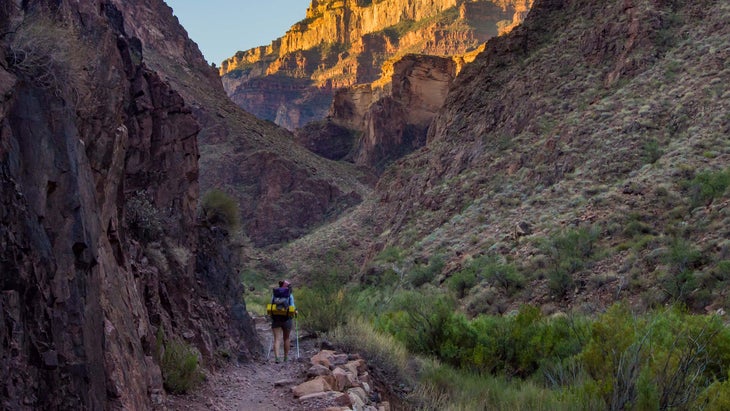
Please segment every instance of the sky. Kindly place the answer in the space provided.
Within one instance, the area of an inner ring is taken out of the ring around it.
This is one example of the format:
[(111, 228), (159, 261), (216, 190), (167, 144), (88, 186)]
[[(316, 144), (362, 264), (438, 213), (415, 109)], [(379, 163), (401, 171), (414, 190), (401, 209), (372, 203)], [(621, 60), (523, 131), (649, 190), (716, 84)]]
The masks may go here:
[(192, 40), (196, 42), (207, 60), (218, 65), (227, 58), (232, 56), (239, 50), (246, 50), (257, 46), (268, 45), (271, 41), (284, 35), (291, 26), (305, 17), (310, 0), (166, 0)]

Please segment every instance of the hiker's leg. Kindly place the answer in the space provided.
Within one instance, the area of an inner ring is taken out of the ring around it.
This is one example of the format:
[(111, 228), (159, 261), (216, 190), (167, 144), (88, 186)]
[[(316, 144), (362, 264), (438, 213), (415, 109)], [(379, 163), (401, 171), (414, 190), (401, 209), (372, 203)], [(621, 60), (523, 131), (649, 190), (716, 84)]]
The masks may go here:
[(282, 327), (283, 332), (283, 336), (284, 356), (287, 360), (288, 359), (290, 348), (290, 340), (291, 326), (287, 327)]
[(277, 327), (272, 329), (274, 339), (273, 343), (274, 353), (277, 361), (280, 357), (280, 345), (282, 337), (282, 333), (283, 331), (282, 327)]

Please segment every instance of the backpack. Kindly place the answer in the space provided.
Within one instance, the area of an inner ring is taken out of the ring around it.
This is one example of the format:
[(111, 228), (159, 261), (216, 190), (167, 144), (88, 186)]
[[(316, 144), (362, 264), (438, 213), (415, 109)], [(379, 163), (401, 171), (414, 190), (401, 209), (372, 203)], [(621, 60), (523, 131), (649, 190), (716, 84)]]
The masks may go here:
[(274, 316), (293, 316), (294, 312), (294, 307), (289, 305), (291, 289), (287, 287), (279, 287), (273, 289), (273, 295), (271, 303), (267, 305), (267, 314)]

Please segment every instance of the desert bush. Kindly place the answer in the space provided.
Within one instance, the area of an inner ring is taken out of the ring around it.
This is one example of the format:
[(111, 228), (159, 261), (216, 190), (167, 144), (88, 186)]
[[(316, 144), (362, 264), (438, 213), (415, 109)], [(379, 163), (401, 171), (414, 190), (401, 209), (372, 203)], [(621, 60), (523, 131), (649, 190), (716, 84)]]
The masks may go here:
[(297, 306), (302, 327), (307, 330), (314, 333), (325, 333), (334, 329), (338, 326), (346, 323), (350, 318), (355, 305), (355, 299), (350, 290), (344, 287), (346, 275), (335, 270), (331, 270), (312, 280), (309, 284), (297, 290), (295, 302)]
[(447, 286), (454, 292), (459, 299), (464, 298), (469, 290), (475, 286), (478, 282), (477, 272), (474, 266), (468, 266), (468, 267), (452, 274), (446, 282)]
[(645, 163), (649, 164), (653, 164), (660, 159), (663, 154), (663, 152), (657, 140), (651, 139), (645, 142), (642, 148), (642, 158)]
[(608, 409), (632, 409), (638, 407), (642, 409), (691, 409), (716, 380), (724, 380), (727, 367), (730, 361), (730, 332), (717, 317), (693, 316), (676, 307), (665, 311), (638, 316), (633, 313), (624, 305), (614, 305), (591, 325), (591, 337), (579, 357), (592, 378)]
[(350, 300), (345, 298), (345, 288), (331, 289), (320, 289), (304, 287), (298, 290), (296, 296), (296, 302), (299, 313), (299, 319), (303, 328), (314, 333), (322, 333), (330, 331), (338, 326), (347, 322), (348, 316), (351, 311), (348, 307)]
[(708, 171), (697, 173), (693, 179), (683, 182), (682, 186), (686, 190), (689, 195), (691, 208), (695, 208), (709, 203), (713, 200), (726, 194), (730, 185), (730, 168), (719, 171)]
[(683, 302), (687, 302), (690, 294), (697, 284), (697, 280), (694, 271), (701, 259), (701, 253), (693, 246), (688, 241), (681, 238), (673, 238), (666, 253), (663, 258), (668, 267), (668, 271), (660, 280), (664, 291), (668, 297), (675, 301)]
[(547, 275), (549, 289), (553, 295), (560, 298), (565, 296), (572, 288), (574, 283), (573, 274), (583, 269), (595, 254), (595, 247), (600, 232), (597, 227), (581, 227), (581, 228), (564, 231), (542, 241), (537, 245), (547, 255), (549, 264)]
[(440, 274), (445, 264), (443, 257), (437, 254), (436, 256), (432, 257), (427, 265), (417, 265), (408, 273), (408, 281), (412, 286), (417, 288), (433, 281), (438, 274)]
[(212, 189), (203, 195), (200, 201), (201, 219), (208, 224), (213, 225), (221, 225), (226, 228), (231, 229), (237, 228), (239, 224), (239, 210), (237, 202), (233, 197), (218, 189)]
[(719, 281), (724, 282), (730, 280), (730, 260), (723, 260), (718, 262), (715, 268), (712, 272), (712, 274), (718, 282)]
[(173, 393), (184, 393), (188, 392), (203, 379), (203, 375), (200, 369), (199, 358), (199, 353), (194, 347), (186, 343), (176, 340), (166, 341), (161, 357), (160, 364), (165, 388)]
[(145, 242), (160, 240), (164, 233), (164, 228), (167, 223), (162, 212), (155, 206), (149, 194), (145, 190), (135, 192), (125, 203), (125, 211), (124, 218), (126, 223), (130, 230), (133, 237), (140, 241)]
[(272, 290), (269, 286), (271, 282), (263, 272), (248, 267), (239, 273), (239, 280), (245, 290), (245, 301), (248, 311), (262, 316), (266, 315), (266, 305), (271, 302), (272, 294)]
[[(718, 317), (693, 316), (678, 307), (642, 315), (634, 314), (626, 305), (618, 304), (596, 318), (577, 316), (544, 317), (538, 308), (524, 305), (516, 315), (502, 316), (483, 315), (472, 319), (454, 312), (436, 296), (407, 291), (375, 321), (375, 327), (391, 334), (411, 352), (428, 356), (434, 368), (424, 370), (416, 393), (421, 409), (472, 409), (488, 402), (495, 409), (558, 409), (565, 405), (570, 409), (692, 409), (712, 404), (718, 410), (727, 398), (717, 393), (726, 386), (727, 370), (730, 365), (730, 332)], [(497, 386), (511, 394), (506, 395), (489, 392)], [(720, 395), (711, 398), (708, 393)]]
[(446, 337), (445, 332), (447, 324), (451, 320), (453, 315), (454, 301), (447, 296), (438, 293), (438, 291), (429, 290), (420, 292), (406, 291), (397, 295), (392, 302), (393, 309), (382, 315), (378, 322), (378, 328), (395, 336), (395, 338), (404, 343), (410, 352), (432, 355), (437, 355), (439, 349)]
[(697, 409), (704, 409), (710, 411), (718, 411), (730, 409), (730, 375), (728, 375), (726, 379), (714, 381), (707, 389), (700, 394), (695, 403)]
[(404, 254), (403, 250), (397, 247), (393, 246), (388, 246), (375, 257), (374, 261), (382, 263), (401, 264), (404, 258)]
[(525, 282), (525, 278), (517, 269), (514, 265), (500, 262), (496, 258), (492, 258), (486, 260), (484, 265), (481, 270), (484, 278), (494, 286), (503, 289), (507, 295), (511, 296), (524, 287)]

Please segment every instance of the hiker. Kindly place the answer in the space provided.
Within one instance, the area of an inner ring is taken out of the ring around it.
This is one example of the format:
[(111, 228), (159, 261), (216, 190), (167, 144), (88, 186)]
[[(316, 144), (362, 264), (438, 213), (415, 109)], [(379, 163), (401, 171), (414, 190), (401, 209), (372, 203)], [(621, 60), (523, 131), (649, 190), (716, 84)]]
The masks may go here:
[(291, 283), (287, 280), (279, 281), (279, 288), (274, 288), (272, 297), (270, 314), (272, 318), (273, 345), (275, 356), (275, 363), (281, 363), (280, 348), (280, 343), (283, 336), (284, 355), (282, 361), (288, 361), (290, 346), (290, 335), (292, 328), (293, 318), (297, 313), (291, 288)]

